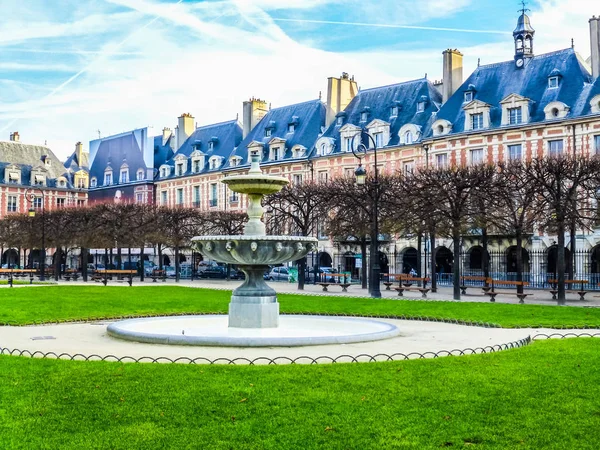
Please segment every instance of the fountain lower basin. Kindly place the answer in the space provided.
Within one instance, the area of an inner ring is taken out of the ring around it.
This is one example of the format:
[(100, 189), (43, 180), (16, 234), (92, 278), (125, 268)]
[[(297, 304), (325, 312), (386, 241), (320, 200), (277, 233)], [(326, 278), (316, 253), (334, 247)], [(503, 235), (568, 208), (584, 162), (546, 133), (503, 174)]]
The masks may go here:
[(173, 345), (244, 347), (287, 347), (366, 342), (390, 338), (400, 335), (400, 330), (393, 324), (369, 319), (341, 317), (284, 315), (280, 317), (278, 328), (233, 328), (229, 326), (227, 315), (207, 315), (205, 316), (190, 316), (160, 317), (123, 320), (109, 325), (107, 330), (109, 335), (121, 339), (147, 343)]

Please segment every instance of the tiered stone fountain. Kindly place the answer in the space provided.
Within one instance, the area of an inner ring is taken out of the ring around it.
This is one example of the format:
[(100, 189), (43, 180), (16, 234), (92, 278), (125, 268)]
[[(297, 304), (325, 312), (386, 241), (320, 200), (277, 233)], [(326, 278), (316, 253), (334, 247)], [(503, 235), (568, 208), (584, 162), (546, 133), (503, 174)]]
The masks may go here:
[(265, 226), (261, 219), (263, 214), (262, 199), (265, 195), (276, 193), (289, 182), (283, 177), (264, 175), (259, 167), (260, 155), (254, 152), (251, 156), (251, 168), (247, 174), (227, 177), (222, 181), (234, 192), (247, 194), (249, 203), (247, 212), (249, 217), (243, 235), (227, 236), (201, 236), (193, 238), (194, 246), (205, 256), (216, 261), (238, 265), (246, 275), (244, 283), (232, 292), (228, 316), (200, 316), (166, 317), (127, 320), (110, 324), (107, 330), (109, 335), (119, 338), (141, 342), (184, 345), (255, 346), (292, 346), (345, 343), (371, 341), (397, 336), (400, 330), (388, 323), (365, 319), (313, 316), (282, 316), (280, 320), (276, 291), (264, 282), (263, 273), (272, 265), (298, 260), (316, 248), (317, 240), (312, 237), (266, 235)]

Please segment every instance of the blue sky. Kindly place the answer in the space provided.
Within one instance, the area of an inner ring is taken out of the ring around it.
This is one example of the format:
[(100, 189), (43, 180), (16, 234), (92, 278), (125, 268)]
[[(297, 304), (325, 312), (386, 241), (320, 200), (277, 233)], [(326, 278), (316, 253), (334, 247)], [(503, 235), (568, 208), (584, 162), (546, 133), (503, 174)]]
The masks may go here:
[[(173, 127), (179, 114), (191, 111), (199, 125), (234, 119), (245, 99), (253, 96), (267, 99), (274, 107), (318, 98), (320, 90), (325, 95), (327, 77), (349, 72), (363, 88), (420, 78), (426, 73), (431, 80), (441, 78), (441, 52), (447, 48), (459, 48), (465, 55), (465, 78), (476, 66), (478, 57), (485, 64), (510, 59), (513, 53), (512, 35), (521, 3), (511, 0), (234, 0), (230, 1), (158, 0), (0, 0), (0, 53), (0, 139), (6, 140), (10, 132), (19, 131), (25, 143), (47, 143), (61, 159), (71, 153), (77, 140), (86, 144), (100, 134), (104, 136), (150, 125), (158, 135), (165, 126)], [(535, 50), (537, 54), (568, 47), (572, 36), (583, 57), (589, 56), (588, 18), (600, 12), (594, 0), (539, 0), (529, 2), (530, 14), (536, 33)]]

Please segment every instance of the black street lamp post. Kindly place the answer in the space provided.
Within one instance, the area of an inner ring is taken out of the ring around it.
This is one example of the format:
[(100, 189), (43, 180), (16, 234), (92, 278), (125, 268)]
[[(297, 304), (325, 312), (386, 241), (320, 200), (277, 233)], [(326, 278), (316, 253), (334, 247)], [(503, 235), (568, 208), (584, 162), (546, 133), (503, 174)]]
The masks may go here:
[[(27, 201), (31, 204), (31, 206), (28, 212), (29, 217), (35, 217), (36, 212), (35, 205), (36, 199), (41, 198), (42, 216), (42, 226), (41, 233), (42, 231), (41, 241), (42, 249), (41, 247), (40, 276), (40, 280), (43, 281), (45, 280), (45, 263), (46, 259), (45, 236), (45, 192), (41, 188), (37, 187), (33, 187), (28, 189), (25, 193), (25, 197)], [(39, 191), (39, 195), (37, 192), (34, 191)]]
[(379, 235), (378, 220), (379, 185), (377, 159), (377, 144), (375, 140), (367, 131), (363, 129), (360, 134), (360, 144), (354, 145), (355, 135), (351, 146), (353, 154), (359, 161), (359, 165), (355, 171), (356, 181), (357, 185), (364, 185), (366, 182), (366, 171), (362, 165), (362, 158), (366, 156), (368, 149), (368, 145), (372, 144), (374, 159), (374, 177), (371, 183), (374, 192), (372, 214), (371, 228), (370, 269), (370, 293), (372, 298), (381, 298), (380, 281), (379, 244), (378, 239)]

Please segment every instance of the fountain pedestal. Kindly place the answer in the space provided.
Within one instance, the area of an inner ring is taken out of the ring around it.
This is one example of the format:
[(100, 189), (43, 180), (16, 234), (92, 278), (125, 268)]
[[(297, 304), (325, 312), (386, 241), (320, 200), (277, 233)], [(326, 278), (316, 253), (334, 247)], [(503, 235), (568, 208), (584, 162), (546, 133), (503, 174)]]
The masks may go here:
[(244, 328), (276, 328), (279, 324), (279, 302), (278, 304), (275, 290), (268, 286), (265, 282), (263, 276), (264, 272), (269, 269), (269, 265), (241, 265), (239, 268), (245, 273), (245, 282), (239, 287), (233, 291), (229, 308), (229, 319), (228, 323), (229, 327)]

